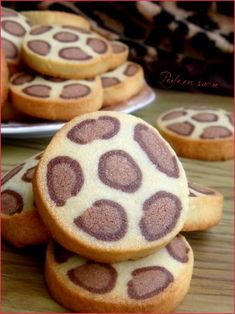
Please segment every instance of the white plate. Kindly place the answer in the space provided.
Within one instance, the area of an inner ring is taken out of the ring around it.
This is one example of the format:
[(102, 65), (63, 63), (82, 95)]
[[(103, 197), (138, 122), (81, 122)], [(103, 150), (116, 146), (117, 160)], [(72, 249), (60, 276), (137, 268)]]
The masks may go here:
[[(25, 138), (35, 138), (50, 137), (62, 127), (66, 123), (62, 122), (50, 122), (46, 121), (44, 122), (36, 123), (32, 123), (12, 122), (2, 123), (1, 128), (1, 133), (3, 137), (24, 139)], [(119, 104), (101, 109), (104, 110), (119, 111), (127, 113), (131, 113), (142, 108), (147, 106), (154, 100), (156, 96), (153, 90), (147, 85), (146, 85), (139, 94), (128, 100)]]

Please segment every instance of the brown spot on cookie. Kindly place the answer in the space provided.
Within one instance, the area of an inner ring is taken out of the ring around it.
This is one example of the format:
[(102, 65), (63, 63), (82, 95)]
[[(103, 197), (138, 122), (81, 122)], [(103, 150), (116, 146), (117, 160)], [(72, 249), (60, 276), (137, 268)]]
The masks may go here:
[(138, 72), (139, 68), (139, 66), (134, 64), (128, 64), (124, 72), (125, 75), (129, 77), (133, 76)]
[(121, 53), (127, 50), (127, 48), (123, 45), (117, 43), (113, 43), (111, 44), (113, 53)]
[(31, 74), (27, 73), (21, 73), (19, 74), (14, 76), (11, 82), (14, 85), (22, 85), (26, 83), (32, 82), (34, 79), (36, 77)]
[(7, 189), (1, 193), (1, 205), (2, 213), (8, 215), (13, 215), (17, 213), (20, 213), (23, 209), (23, 200), (21, 196), (21, 195), (14, 191), (9, 189)]
[(102, 87), (106, 88), (109, 87), (116, 85), (121, 82), (120, 81), (118, 78), (114, 77), (101, 77)]
[(215, 194), (214, 191), (206, 187), (202, 186), (199, 185), (191, 182), (189, 182), (188, 185), (189, 188), (200, 193), (208, 195), (212, 195)]
[(95, 140), (102, 139), (109, 139), (116, 135), (119, 131), (120, 127), (120, 123), (118, 119), (113, 117), (105, 116), (101, 116), (97, 119), (87, 119), (81, 122), (75, 126), (68, 132), (67, 136), (71, 141), (76, 143), (79, 144), (85, 144), (90, 143)]
[(18, 50), (15, 44), (9, 40), (4, 38), (1, 38), (2, 47), (3, 47), (6, 57), (6, 58), (11, 59), (13, 59), (17, 58), (18, 54)]
[(54, 245), (54, 255), (55, 261), (59, 264), (64, 263), (71, 257), (75, 256), (75, 253), (68, 250), (60, 245), (59, 243), (55, 242)]
[(89, 60), (93, 58), (90, 56), (84, 51), (80, 48), (76, 47), (70, 47), (68, 48), (64, 48), (59, 51), (59, 56), (62, 58), (69, 60), (76, 60), (80, 61)]
[(71, 26), (70, 26), (65, 25), (61, 27), (65, 29), (77, 31), (83, 34), (91, 34), (91, 32), (87, 30), (83, 29), (79, 27)]
[(24, 165), (24, 163), (21, 164), (14, 168), (4, 176), (1, 182), (1, 185), (5, 184), (7, 182), (19, 172), (21, 171)]
[(127, 229), (127, 216), (125, 211), (122, 206), (115, 202), (108, 200), (98, 200), (80, 216), (73, 220), (77, 227), (78, 227), (92, 236), (99, 240), (106, 241), (117, 241), (124, 237), (126, 233)]
[(201, 135), (200, 134), (200, 138), (205, 139), (209, 139), (224, 138), (232, 136), (233, 134), (228, 128), (221, 126), (211, 126), (204, 128), (204, 129)]
[(172, 257), (178, 261), (184, 263), (188, 262), (188, 255), (189, 249), (181, 236), (178, 236), (174, 238), (166, 247), (167, 250)]
[(162, 118), (163, 121), (175, 119), (182, 116), (186, 115), (188, 113), (185, 111), (173, 111), (175, 112), (170, 112), (164, 115)]
[(150, 298), (158, 294), (168, 287), (174, 280), (173, 276), (165, 267), (157, 266), (148, 266), (150, 267), (145, 267), (137, 269), (132, 272), (132, 279), (128, 283), (128, 294), (130, 298), (139, 300), (144, 299)]
[(87, 41), (87, 45), (91, 47), (96, 53), (101, 54), (105, 53), (108, 49), (107, 43), (104, 41), (100, 39), (94, 38), (89, 38)]
[(145, 125), (140, 123), (135, 126), (134, 133), (134, 139), (139, 145), (147, 155), (150, 160), (156, 167), (160, 171), (166, 174), (167, 176), (177, 178), (179, 177), (179, 170), (177, 161), (175, 156), (173, 156), (169, 149), (157, 133), (156, 133)]
[(3, 29), (8, 33), (14, 36), (21, 37), (25, 35), (26, 31), (18, 22), (9, 20), (2, 22), (2, 29)]
[(52, 28), (52, 26), (46, 25), (39, 25), (41, 26), (34, 27), (30, 32), (31, 35), (40, 35), (45, 33), (51, 30)]
[(47, 185), (48, 191), (50, 198), (54, 201), (57, 206), (64, 206), (67, 200), (73, 196), (77, 195), (81, 189), (84, 183), (84, 178), (82, 170), (80, 164), (76, 160), (66, 156), (58, 156), (51, 160), (50, 161), (47, 166)]
[(163, 237), (172, 231), (176, 225), (180, 216), (180, 211), (181, 213), (182, 207), (181, 202), (177, 196), (168, 192), (163, 191), (159, 191), (146, 200), (143, 205), (143, 210), (144, 212), (139, 224), (142, 234), (147, 241), (154, 241), (159, 239)]
[(46, 98), (50, 96), (51, 87), (50, 86), (42, 85), (36, 84), (38, 85), (32, 85), (27, 87), (22, 90), (25, 94), (36, 97), (42, 98)]
[(87, 96), (91, 91), (90, 87), (87, 86), (82, 84), (76, 83), (72, 84), (71, 84), (64, 86), (62, 92), (61, 91), (60, 97), (64, 99), (73, 99)]
[(71, 281), (75, 284), (92, 293), (103, 294), (107, 293), (113, 290), (116, 283), (117, 277), (117, 273), (115, 269), (111, 265), (94, 263), (95, 262), (91, 262), (77, 267), (68, 271), (67, 274)]
[(17, 17), (18, 15), (19, 14), (15, 11), (7, 8), (1, 7), (1, 17)]
[(234, 126), (234, 115), (232, 114), (227, 114), (227, 116), (231, 125)]
[(74, 42), (78, 40), (79, 38), (80, 37), (75, 34), (70, 32), (59, 32), (57, 33), (52, 37), (56, 40), (60, 42)]
[(27, 43), (28, 48), (34, 52), (35, 53), (44, 56), (48, 55), (51, 49), (51, 47), (49, 43), (43, 40), (32, 40)]
[(208, 113), (199, 113), (197, 114), (192, 116), (191, 118), (194, 120), (201, 122), (213, 122), (218, 120), (218, 116), (216, 114)]
[(23, 181), (28, 182), (32, 182), (33, 177), (36, 169), (36, 167), (36, 166), (29, 169), (23, 174), (22, 179)]
[(140, 188), (142, 181), (142, 173), (139, 167), (132, 157), (129, 154), (122, 150), (112, 150), (107, 152), (100, 157), (98, 168), (98, 174), (100, 179), (104, 184), (116, 189), (123, 191), (123, 192), (132, 193), (136, 191)]
[(167, 125), (167, 129), (169, 129), (171, 131), (180, 135), (186, 136), (190, 136), (192, 133), (194, 129), (194, 126), (189, 122), (180, 122), (178, 123), (174, 123)]

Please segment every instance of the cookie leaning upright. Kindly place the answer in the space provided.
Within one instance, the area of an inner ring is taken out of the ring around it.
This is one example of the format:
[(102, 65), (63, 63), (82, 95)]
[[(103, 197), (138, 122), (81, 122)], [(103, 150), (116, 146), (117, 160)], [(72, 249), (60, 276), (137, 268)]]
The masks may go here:
[(74, 312), (105, 313), (115, 312), (128, 313), (134, 312), (139, 313), (147, 312), (156, 313), (168, 313), (174, 311), (177, 306), (181, 303), (189, 288), (192, 274), (193, 264), (193, 252), (189, 244), (182, 235), (180, 235), (175, 238), (165, 247), (150, 256), (133, 261), (128, 261), (112, 264), (101, 264), (83, 258), (70, 251), (66, 250), (57, 243), (50, 243), (47, 248), (45, 279), (51, 295), (61, 304)]
[(166, 245), (183, 227), (188, 207), (188, 188), (185, 173), (182, 166), (175, 153), (154, 128), (142, 120), (133, 116), (121, 113), (104, 111), (84, 115), (76, 118), (69, 122), (57, 133), (48, 146), (38, 166), (33, 184), (35, 200), (42, 218), (55, 239), (65, 248), (92, 259), (103, 262), (111, 262), (137, 258), (147, 255)]
[(38, 26), (34, 26), (29, 33), (25, 36), (22, 47), (22, 55), (25, 62), (31, 68), (40, 73), (62, 78), (85, 79), (91, 78), (108, 70), (111, 56), (111, 45), (107, 40), (93, 32), (76, 27), (70, 26), (60, 26), (56, 25), (52, 26), (46, 25), (40, 25)]
[(29, 21), (21, 14), (13, 10), (7, 8), (1, 7), (1, 41), (2, 47), (5, 53), (6, 59), (11, 73), (15, 72), (18, 67), (19, 69), (21, 60), (20, 60), (22, 40), (27, 33), (31, 27)]
[(1, 60), (0, 59), (1, 64), (0, 65), (1, 74), (1, 78), (0, 85), (1, 83), (0, 92), (0, 107), (2, 108), (6, 101), (8, 93), (8, 83), (9, 73), (5, 57), (4, 52), (1, 48), (0, 52), (0, 56)]
[(204, 160), (223, 160), (232, 159), (234, 156), (234, 128), (233, 113), (220, 109), (201, 106), (191, 106), (187, 107), (176, 108), (160, 115), (157, 120), (157, 128), (163, 136), (172, 146), (179, 156)]

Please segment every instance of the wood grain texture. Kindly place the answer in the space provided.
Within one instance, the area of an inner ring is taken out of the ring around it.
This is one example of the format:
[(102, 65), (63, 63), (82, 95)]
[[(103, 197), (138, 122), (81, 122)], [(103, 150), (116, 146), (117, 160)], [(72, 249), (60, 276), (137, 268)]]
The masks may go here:
[[(185, 159), (181, 159), (189, 179), (216, 189), (223, 193), (225, 198), (223, 218), (219, 225), (206, 232), (184, 233), (193, 248), (195, 257), (195, 264), (190, 291), (176, 312), (211, 312), (234, 313), (233, 297), (234, 293), (234, 263), (233, 259), (234, 241), (234, 234), (233, 185), (233, 161), (219, 162), (207, 162)], [(65, 312), (67, 311), (51, 299), (46, 289), (43, 277), (44, 267), (44, 246), (22, 249), (16, 249), (3, 241), (2, 246), (2, 312)], [(158, 114), (171, 108), (184, 105), (211, 105), (233, 111), (233, 98), (208, 95), (191, 94), (169, 91), (157, 91), (157, 99), (149, 107), (134, 113), (154, 125)], [(2, 174), (20, 162), (45, 148), (51, 139), (32, 140), (3, 140), (2, 151)]]

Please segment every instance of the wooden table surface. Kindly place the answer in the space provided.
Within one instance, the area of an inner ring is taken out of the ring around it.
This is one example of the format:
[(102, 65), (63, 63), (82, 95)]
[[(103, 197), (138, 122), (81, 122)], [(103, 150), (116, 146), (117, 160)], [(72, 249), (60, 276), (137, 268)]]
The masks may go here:
[[(233, 188), (233, 161), (219, 162), (208, 162), (186, 159), (181, 159), (189, 179), (216, 189), (223, 193), (225, 198), (223, 218), (219, 225), (206, 232), (196, 232), (185, 234), (194, 251), (195, 263), (190, 290), (187, 296), (177, 311), (182, 312), (215, 312), (234, 313), (233, 298), (234, 275), (233, 270), (234, 231)], [(44, 247), (35, 247), (24, 249), (16, 249), (2, 240), (2, 312), (67, 312), (50, 298), (45, 286), (43, 277)], [(211, 105), (233, 111), (233, 99), (228, 97), (185, 93), (179, 92), (158, 90), (156, 100), (146, 108), (134, 114), (154, 125), (157, 115), (168, 109), (183, 105), (197, 104), (202, 105)], [(12, 140), (2, 139), (2, 170), (3, 174), (18, 163), (45, 148), (51, 139)]]

